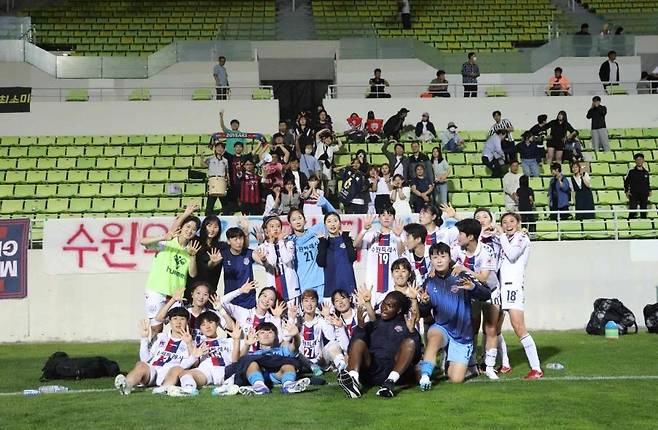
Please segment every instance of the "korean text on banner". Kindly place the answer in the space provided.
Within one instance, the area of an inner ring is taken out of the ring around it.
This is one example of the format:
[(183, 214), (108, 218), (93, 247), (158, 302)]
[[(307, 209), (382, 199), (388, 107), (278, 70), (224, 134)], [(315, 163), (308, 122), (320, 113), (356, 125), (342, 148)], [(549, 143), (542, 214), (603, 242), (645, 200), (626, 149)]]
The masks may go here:
[(29, 219), (13, 219), (9, 220), (0, 220), (0, 299), (17, 298), (24, 298), (27, 294), (27, 263), (28, 235), (30, 224)]

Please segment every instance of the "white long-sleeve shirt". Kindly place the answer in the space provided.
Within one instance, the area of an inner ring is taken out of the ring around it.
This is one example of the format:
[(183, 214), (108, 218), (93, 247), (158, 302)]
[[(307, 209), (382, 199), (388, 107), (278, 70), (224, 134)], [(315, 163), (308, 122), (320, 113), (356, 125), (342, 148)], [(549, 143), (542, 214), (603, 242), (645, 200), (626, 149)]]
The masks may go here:
[(500, 261), (500, 280), (502, 285), (513, 283), (519, 285), (523, 285), (525, 278), (525, 271), (529, 256), (530, 246), (530, 240), (527, 234), (522, 232), (517, 232), (509, 238), (507, 234), (503, 234), (499, 235), (501, 248)]
[(295, 245), (293, 241), (289, 240), (281, 240), (275, 243), (265, 242), (259, 246), (266, 254), (267, 265), (265, 265), (266, 273), (266, 286), (271, 286), (276, 288), (278, 298), (287, 301), (294, 299), (301, 294), (297, 274), (295, 270)]
[(189, 369), (196, 360), (190, 353), (188, 346), (182, 339), (178, 339), (171, 337), (169, 333), (159, 333), (149, 349), (149, 339), (142, 338), (140, 344), (140, 360), (154, 367), (168, 367), (179, 366), (185, 369)]

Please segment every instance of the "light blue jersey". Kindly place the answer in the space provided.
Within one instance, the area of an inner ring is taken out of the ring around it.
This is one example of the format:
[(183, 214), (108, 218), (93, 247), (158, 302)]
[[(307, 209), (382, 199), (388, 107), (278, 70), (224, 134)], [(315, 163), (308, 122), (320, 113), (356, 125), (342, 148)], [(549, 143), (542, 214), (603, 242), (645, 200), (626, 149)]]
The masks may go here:
[(316, 260), (318, 253), (319, 240), (316, 233), (321, 232), (327, 234), (324, 224), (315, 224), (307, 229), (302, 236), (298, 236), (294, 234), (288, 238), (294, 242), (296, 253), (295, 270), (298, 275), (300, 290), (313, 289), (317, 292), (319, 297), (323, 297), (324, 289), (324, 269), (318, 265)]

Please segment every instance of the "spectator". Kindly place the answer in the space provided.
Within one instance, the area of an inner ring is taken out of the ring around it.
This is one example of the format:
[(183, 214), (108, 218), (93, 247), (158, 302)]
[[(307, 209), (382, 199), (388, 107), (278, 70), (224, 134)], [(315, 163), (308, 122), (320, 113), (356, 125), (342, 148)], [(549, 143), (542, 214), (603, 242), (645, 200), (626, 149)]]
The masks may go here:
[(402, 175), (396, 173), (391, 182), (391, 189), (390, 200), (394, 209), (396, 210), (396, 215), (399, 216), (411, 215), (412, 213), (410, 205), (410, 188), (404, 185), (404, 180)]
[[(229, 165), (230, 163), (225, 153), (225, 145), (223, 142), (219, 142), (214, 145), (213, 152), (215, 153), (211, 156), (204, 159), (202, 155), (199, 156), (201, 165), (209, 169), (207, 175), (209, 178), (214, 177), (221, 178), (227, 186), (228, 184)], [(211, 195), (209, 191), (207, 198), (207, 204), (205, 212), (206, 216), (214, 215), (214, 206), (218, 197), (222, 203), (222, 209), (224, 209), (227, 203), (227, 199), (226, 195), (221, 196), (215, 194)]]
[(430, 163), (432, 168), (434, 188), (432, 196), (433, 198), (433, 204), (437, 207), (441, 207), (442, 204), (448, 204), (448, 185), (447, 180), (450, 175), (450, 167), (447, 161), (443, 156), (440, 148), (435, 146), (432, 150)]
[[(409, 167), (409, 159), (404, 153), (404, 146), (396, 141), (390, 140), (382, 145), (382, 153), (387, 157), (391, 175), (402, 175), (403, 178), (407, 178)], [(394, 142), (394, 153), (391, 153), (388, 149), (389, 145)]]
[(261, 204), (261, 192), (260, 188), (261, 180), (260, 176), (255, 173), (255, 165), (251, 158), (247, 158), (244, 163), (244, 171), (238, 173), (237, 175), (239, 180), (240, 192), (241, 211), (243, 215), (261, 215), (263, 211)]
[(361, 172), (365, 175), (367, 175), (370, 169), (370, 165), (367, 161), (367, 154), (365, 150), (364, 149), (360, 149), (356, 152), (355, 157), (359, 159)]
[(239, 206), (240, 182), (237, 174), (243, 170), (244, 162), (252, 155), (244, 153), (244, 144), (241, 142), (236, 142), (234, 148), (235, 154), (233, 155), (227, 153), (226, 151), (224, 155), (229, 161), (229, 171), (230, 179), (226, 197), (226, 206), (222, 202), (222, 213), (225, 215), (233, 215), (238, 210)]
[(607, 37), (611, 35), (610, 27), (608, 23), (604, 23), (600, 33), (600, 37)]
[(299, 208), (301, 200), (299, 191), (295, 184), (294, 179), (289, 178), (284, 181), (284, 188), (280, 196), (279, 210), (279, 214), (283, 215), (287, 215), (290, 211), (290, 210)]
[(345, 131), (345, 135), (348, 140), (359, 143), (365, 143), (366, 134), (364, 128), (363, 118), (360, 117), (357, 113), (353, 112), (347, 119), (347, 125)]
[(392, 95), (385, 93), (385, 87), (391, 86), (386, 79), (381, 78), (381, 69), (377, 67), (374, 71), (374, 77), (369, 80), (370, 90), (367, 98), (390, 98)]
[(538, 146), (534, 137), (530, 131), (525, 131), (522, 136), (522, 140), (516, 147), (516, 151), (520, 156), (523, 173), (530, 177), (540, 177), (539, 162), (543, 156), (543, 147)]
[(351, 165), (341, 169), (340, 175), (342, 180), (342, 188), (339, 193), (339, 198), (344, 206), (344, 212), (347, 214), (367, 214), (369, 195), (369, 183), (365, 176), (360, 169), (361, 165), (359, 159), (355, 156), (352, 160)]
[(279, 157), (278, 153), (274, 152), (269, 153), (265, 152), (262, 156), (262, 172), (263, 176), (261, 182), (265, 191), (270, 191), (275, 184), (283, 187), (283, 174), (284, 166)]
[(457, 125), (452, 121), (448, 123), (447, 130), (442, 133), (441, 137), (443, 145), (443, 150), (453, 152), (463, 152), (465, 144), (465, 140), (459, 135), (457, 131)]
[(418, 139), (422, 142), (426, 142), (431, 141), (435, 139), (437, 135), (435, 128), (432, 122), (429, 121), (429, 113), (425, 111), (422, 115), (421, 120), (416, 125), (415, 130), (415, 134)]
[(478, 88), (477, 85), (477, 79), (480, 75), (479, 66), (476, 64), (477, 58), (474, 52), (470, 52), (468, 55), (468, 62), (463, 63), (461, 71), (463, 85), (464, 87), (464, 97), (477, 97)]
[[(582, 165), (578, 162), (571, 163), (572, 178), (571, 176), (571, 187), (574, 193), (575, 207), (576, 211), (587, 210), (594, 210), (594, 200), (590, 185), (591, 184), (589, 174), (584, 170)], [(586, 212), (580, 213), (576, 212), (575, 217), (577, 220), (590, 219), (594, 219), (594, 212)]]
[[(570, 192), (570, 184), (566, 177), (561, 173), (561, 164), (556, 162), (555, 162), (550, 165), (552, 177), (549, 186), (549, 190), (548, 194), (549, 198), (549, 207), (552, 212), (569, 210)], [(566, 219), (570, 218), (570, 214), (563, 213), (559, 214), (554, 213), (550, 215), (551, 220)]]
[(430, 173), (432, 168), (428, 156), (420, 151), (420, 144), (417, 142), (411, 142), (411, 148), (412, 154), (408, 156), (409, 162), (407, 181), (411, 183), (411, 182), (415, 176), (416, 168), (417, 164), (422, 164), (424, 169), (425, 176), (429, 178)]
[(375, 115), (373, 111), (368, 111), (365, 129), (366, 133), (366, 142), (371, 143), (378, 143), (381, 139), (381, 135), (383, 131), (383, 120), (375, 118)]
[(271, 147), (270, 151), (277, 154), (280, 161), (284, 164), (288, 164), (291, 159), (299, 158), (295, 155), (295, 151), (293, 147), (288, 147), (285, 143), (283, 135), (276, 133), (272, 138), (272, 143), (265, 146)]
[(326, 110), (322, 109), (318, 111), (317, 118), (316, 130), (329, 129), (327, 130), (333, 131), (333, 124), (331, 119)]
[(234, 147), (237, 142), (242, 142), (243, 138), (238, 135), (244, 133), (239, 130), (240, 122), (236, 119), (232, 119), (230, 122), (230, 129), (226, 127), (224, 120), (224, 111), (223, 108), (220, 112), (220, 125), (223, 132), (226, 133), (226, 151), (231, 154), (235, 154)]
[(387, 138), (391, 138), (392, 137), (397, 140), (401, 139), (400, 138), (400, 134), (403, 128), (405, 119), (409, 110), (405, 108), (401, 108), (397, 113), (389, 118), (386, 122), (383, 127), (384, 136)]
[(508, 119), (502, 119), (502, 115), (500, 111), (497, 110), (492, 113), (492, 116), (495, 122), (490, 129), (489, 136), (495, 133), (496, 130), (501, 129), (505, 130), (506, 134), (501, 141), (501, 148), (505, 154), (505, 158), (506, 164), (510, 162), (514, 155), (515, 149), (515, 143), (511, 133), (515, 130), (512, 124)]
[[(373, 165), (369, 170), (370, 192), (370, 206), (374, 207), (371, 213), (380, 214), (388, 207), (391, 205), (390, 196), (391, 191), (387, 180), (378, 167)], [(388, 172), (388, 164), (384, 164), (381, 169), (386, 168)]]
[(579, 131), (575, 131), (566, 138), (565, 142), (565, 146), (563, 156), (563, 160), (569, 163), (578, 162), (584, 161), (583, 154), (583, 145), (579, 137)]
[(313, 149), (312, 153), (315, 151), (314, 130), (310, 127), (308, 123), (308, 119), (305, 112), (301, 112), (298, 116), (296, 125), (293, 131), (295, 138), (295, 146), (297, 153), (301, 155), (305, 153), (305, 146), (310, 145)]
[[(643, 153), (638, 153), (634, 155), (635, 165), (627, 174), (624, 180), (624, 189), (629, 201), (629, 210), (633, 210), (638, 208), (646, 210), (648, 206), (648, 200), (652, 193), (649, 178), (649, 171), (644, 167), (645, 159)], [(629, 218), (637, 218), (637, 212), (629, 212)], [(641, 218), (647, 218), (647, 213), (643, 211), (640, 215)]]
[[(300, 172), (304, 174), (308, 179), (313, 175), (319, 175), (321, 171), (321, 167), (318, 161), (315, 157), (313, 151), (313, 145), (307, 145), (304, 149), (305, 152), (299, 157), (299, 164)], [(306, 189), (302, 185), (301, 190)]]
[(651, 94), (652, 92), (652, 84), (650, 81), (649, 77), (649, 73), (646, 71), (642, 71), (641, 74), (641, 80), (637, 82), (636, 87), (637, 94), (641, 95), (644, 94)]
[(506, 135), (506, 131), (502, 129), (498, 129), (495, 133), (489, 137), (484, 146), (482, 156), (482, 163), (492, 170), (492, 177), (499, 178), (503, 177), (502, 169), (502, 165), (504, 165), (504, 159), (505, 155), (501, 147), (501, 140)]
[(323, 182), (323, 186), (326, 192), (335, 192), (335, 182), (333, 173), (334, 161), (334, 154), (341, 148), (342, 144), (339, 140), (337, 140), (331, 131), (325, 129), (320, 131), (316, 135), (316, 149), (315, 156), (321, 167), (321, 177)]
[(301, 193), (300, 198), (303, 203), (303, 213), (305, 218), (308, 218), (312, 216), (320, 216), (323, 214), (322, 207), (317, 204), (320, 198), (324, 196), (324, 192), (320, 175), (311, 175), (308, 180), (308, 187)]
[(580, 31), (575, 33), (575, 35), (582, 36), (590, 36), (589, 30), (589, 26), (587, 23), (583, 23), (582, 25), (581, 23)]
[(619, 83), (620, 79), (620, 69), (616, 59), (617, 54), (614, 50), (608, 51), (608, 59), (601, 64), (599, 71), (599, 77), (603, 85), (604, 91), (610, 85), (614, 85)]
[(546, 91), (546, 94), (550, 96), (569, 96), (571, 89), (570, 82), (568, 78), (562, 74), (563, 71), (561, 67), (556, 67), (554, 70), (554, 75), (549, 79)]
[(220, 56), (218, 59), (218, 64), (214, 65), (213, 70), (213, 77), (215, 82), (216, 90), (216, 100), (224, 100), (228, 99), (229, 89), (228, 73), (225, 67), (226, 57)]
[[(285, 191), (285, 181), (292, 180), (295, 187), (297, 191), (306, 189), (308, 185), (308, 176), (304, 172), (300, 171), (300, 160), (296, 159), (292, 159), (289, 164), (288, 169), (284, 175), (284, 193)], [(318, 173), (315, 170), (314, 173)]]
[(281, 196), (282, 186), (279, 184), (274, 184), (271, 190), (267, 195), (265, 201), (265, 205), (263, 215), (264, 217), (269, 216), (276, 216), (280, 214), (280, 210)]
[(624, 28), (620, 26), (618, 26), (615, 31), (615, 36), (619, 36), (623, 35), (624, 31)]
[(574, 44), (575, 56), (589, 56), (592, 44), (592, 40), (589, 31), (589, 26), (586, 22), (581, 25), (580, 31), (575, 33), (575, 36), (580, 36), (573, 39)]
[(411, 197), (411, 204), (415, 213), (419, 213), (424, 206), (431, 203), (432, 194), (434, 187), (432, 181), (427, 177), (425, 168), (423, 164), (417, 164), (415, 167), (415, 177), (409, 182), (412, 184), (411, 189), (412, 196)]
[(295, 138), (294, 134), (290, 131), (288, 127), (288, 123), (284, 120), (280, 120), (278, 126), (278, 132), (272, 136), (273, 140), (276, 136), (280, 135), (283, 137), (284, 143), (289, 149), (295, 147)]
[(409, 0), (399, 0), (398, 5), (400, 13), (403, 29), (411, 29), (412, 27), (411, 23), (410, 2)]
[(515, 212), (519, 209), (517, 208), (518, 198), (516, 192), (520, 185), (519, 180), (523, 175), (519, 170), (519, 164), (517, 160), (512, 160), (509, 166), (509, 171), (504, 175), (502, 180), (503, 186), (505, 207), (507, 211)]
[(531, 127), (529, 131), (532, 135), (533, 139), (538, 146), (543, 147), (544, 143), (544, 139), (547, 135), (545, 126), (547, 123), (547, 114), (542, 114), (537, 116), (537, 123)]
[[(519, 179), (519, 187), (516, 192), (519, 212), (530, 212), (535, 210), (534, 203), (534, 190), (529, 185), (529, 177), (526, 175), (522, 175)], [(523, 225), (531, 232), (536, 232), (536, 216), (533, 214), (525, 214), (521, 213), (521, 218)]]
[(547, 123), (543, 127), (544, 130), (550, 129), (550, 139), (547, 145), (547, 160), (549, 163), (553, 161), (562, 162), (562, 157), (565, 143), (568, 133), (573, 133), (575, 130), (568, 121), (566, 111), (559, 111), (557, 117), (557, 118)]
[(434, 97), (451, 97), (448, 91), (448, 82), (445, 78), (445, 70), (438, 70), (436, 73), (436, 78), (431, 81), (427, 91)]
[(595, 151), (601, 150), (604, 151), (610, 151), (609, 138), (605, 118), (607, 114), (607, 108), (601, 104), (601, 99), (598, 95), (592, 98), (592, 106), (588, 111), (586, 117), (591, 120), (591, 136), (592, 146)]

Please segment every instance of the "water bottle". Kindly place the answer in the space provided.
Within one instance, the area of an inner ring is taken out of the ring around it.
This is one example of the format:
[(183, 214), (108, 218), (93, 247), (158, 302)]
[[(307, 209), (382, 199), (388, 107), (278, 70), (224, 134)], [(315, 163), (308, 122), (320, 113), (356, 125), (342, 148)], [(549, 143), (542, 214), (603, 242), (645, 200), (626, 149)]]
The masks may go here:
[(547, 369), (556, 370), (563, 370), (565, 366), (563, 364), (559, 363), (548, 363), (546, 366)]
[(26, 396), (38, 396), (40, 393), (40, 391), (36, 389), (27, 389), (23, 390), (23, 395)]
[(613, 321), (608, 321), (605, 326), (605, 338), (608, 339), (618, 339), (619, 335), (618, 327), (616, 323)]
[(55, 385), (51, 385), (49, 386), (43, 386), (39, 387), (38, 391), (41, 393), (55, 393), (68, 392), (69, 390), (68, 388), (64, 386)]

